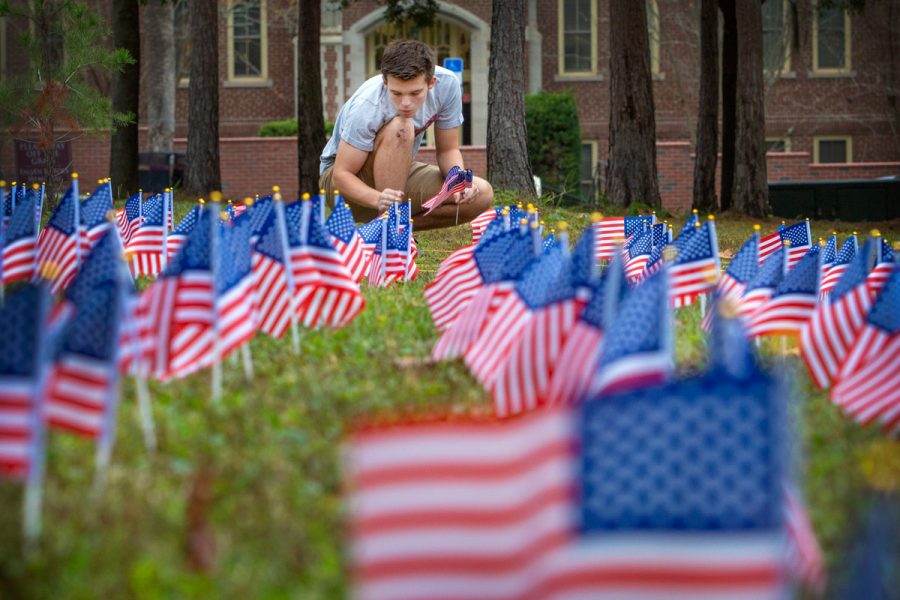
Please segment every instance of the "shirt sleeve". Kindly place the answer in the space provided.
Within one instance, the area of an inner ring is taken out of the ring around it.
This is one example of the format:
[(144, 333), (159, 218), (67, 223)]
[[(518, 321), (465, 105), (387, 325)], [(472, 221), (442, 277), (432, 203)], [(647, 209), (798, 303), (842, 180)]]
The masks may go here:
[(343, 124), (339, 133), (341, 140), (362, 151), (371, 152), (374, 148), (374, 142), (381, 125), (375, 117), (377, 112), (374, 108), (364, 103), (355, 103), (345, 111)]
[[(458, 83), (455, 77), (451, 75), (447, 76), (441, 75), (436, 85), (442, 85), (441, 107), (436, 122), (436, 127), (443, 129), (450, 129), (458, 127), (463, 124), (461, 87)], [(445, 76), (449, 81), (444, 81)]]

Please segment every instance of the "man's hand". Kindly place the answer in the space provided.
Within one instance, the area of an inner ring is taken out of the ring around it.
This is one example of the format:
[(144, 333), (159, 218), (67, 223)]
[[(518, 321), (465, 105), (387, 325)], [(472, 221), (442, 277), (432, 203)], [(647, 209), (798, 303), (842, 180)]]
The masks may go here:
[(477, 184), (473, 184), (472, 186), (464, 189), (463, 192), (457, 192), (450, 197), (451, 202), (455, 204), (468, 204), (474, 201), (479, 192)]
[(402, 190), (398, 190), (386, 188), (379, 193), (378, 202), (376, 207), (379, 213), (387, 211), (391, 205), (397, 202), (402, 202), (404, 193)]

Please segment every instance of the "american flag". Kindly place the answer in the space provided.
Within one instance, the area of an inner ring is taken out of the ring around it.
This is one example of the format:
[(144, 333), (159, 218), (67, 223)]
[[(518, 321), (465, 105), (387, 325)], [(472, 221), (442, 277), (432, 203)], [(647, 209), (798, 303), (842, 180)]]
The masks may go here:
[(894, 261), (894, 251), (890, 244), (882, 237), (878, 250), (877, 263), (890, 263)]
[(445, 329), (433, 348), (432, 357), (437, 360), (451, 359), (464, 355), (485, 329), (486, 325), (513, 291), (513, 283), (534, 257), (533, 242), (530, 234), (515, 228), (508, 233), (488, 241), (483, 254), (479, 255), (478, 263), (483, 285), (472, 298), (465, 311), (460, 312), (452, 324)]
[(821, 286), (821, 293), (824, 297), (831, 292), (849, 265), (854, 259), (858, 250), (858, 240), (856, 235), (852, 235), (844, 242), (832, 263), (823, 275)]
[(301, 249), (318, 271), (318, 281), (313, 292), (302, 305), (299, 313), (300, 323), (307, 327), (341, 327), (354, 319), (365, 306), (365, 301), (361, 293), (358, 283), (346, 266), (342, 257), (332, 244), (327, 229), (312, 214), (309, 219), (306, 243)]
[(787, 227), (780, 232), (782, 243), (786, 242), (790, 242), (788, 249), (787, 269), (789, 270), (805, 256), (807, 252), (812, 246), (812, 238), (809, 221), (807, 220)]
[(837, 237), (836, 233), (829, 237), (822, 248), (821, 260), (823, 268), (824, 266), (823, 272), (834, 263), (837, 257), (838, 248), (837, 245)]
[(143, 213), (142, 222), (125, 246), (125, 251), (133, 277), (144, 276), (152, 277), (158, 275), (163, 268), (165, 263), (164, 251), (166, 250), (165, 202), (163, 194), (157, 194), (143, 201)]
[(203, 210), (203, 205), (197, 204), (181, 219), (171, 234), (166, 237), (167, 254), (170, 258), (177, 254), (196, 225)]
[(646, 229), (644, 232), (637, 234), (633, 237), (634, 243), (630, 244), (628, 248), (624, 250), (625, 258), (624, 268), (627, 279), (631, 282), (636, 282), (642, 278), (651, 256), (651, 252), (653, 247), (654, 233), (653, 229)]
[(644, 231), (645, 227), (651, 227), (655, 222), (655, 215), (647, 215), (643, 216), (607, 217), (593, 223), (592, 226), (597, 237), (596, 247), (597, 253), (596, 260), (610, 260), (615, 252), (616, 246), (622, 244), (633, 235)]
[(0, 275), (2, 275), (2, 284), (7, 285), (15, 281), (25, 281), (33, 279), (35, 275), (36, 245), (37, 234), (35, 226), (33, 205), (28, 202), (23, 202), (17, 206), (8, 227), (3, 235), (5, 239), (0, 258)]
[(865, 425), (878, 422), (886, 432), (895, 436), (900, 434), (900, 266), (894, 265), (889, 279), (875, 301), (863, 328), (849, 352), (832, 390), (831, 399), (858, 423)]
[(784, 518), (788, 541), (787, 555), (785, 561), (786, 571), (794, 578), (804, 583), (820, 597), (825, 587), (826, 577), (823, 557), (805, 505), (802, 501), (796, 488), (791, 484), (784, 484)]
[(211, 250), (213, 230), (218, 230), (210, 220), (219, 217), (205, 210), (181, 251), (172, 259), (156, 281), (143, 292), (141, 302), (149, 306), (150, 318), (157, 339), (156, 354), (153, 362), (158, 379), (165, 380), (175, 377), (182, 377), (212, 364), (214, 358), (213, 333), (215, 316), (214, 285)]
[(671, 318), (668, 300), (668, 270), (663, 269), (626, 293), (612, 324), (606, 332), (603, 349), (591, 387), (592, 394), (609, 394), (666, 381), (674, 372), (674, 364), (671, 333)]
[(673, 307), (680, 307), (692, 304), (699, 295), (712, 291), (717, 284), (720, 273), (720, 262), (715, 224), (714, 220), (709, 220), (696, 227), (692, 234), (679, 236), (674, 243), (678, 253), (669, 269), (671, 302)]
[(46, 340), (44, 323), (50, 300), (44, 287), (33, 285), (27, 285), (6, 294), (5, 302), (0, 305), (0, 330), (3, 334), (0, 338), (0, 476), (22, 479), (36, 475), (43, 465), (43, 424), (39, 416), (39, 399), (42, 393), (40, 388), (46, 368)]
[(95, 243), (106, 230), (107, 218), (108, 213), (113, 210), (113, 202), (109, 184), (102, 184), (96, 188), (95, 192), (84, 201), (80, 208), (80, 223), (81, 257), (86, 256)]
[(311, 202), (311, 218), (321, 224), (325, 224), (325, 199), (324, 190), (320, 190), (319, 194), (311, 196), (309, 201)]
[(78, 267), (78, 200), (74, 186), (70, 187), (39, 236), (37, 257), (38, 275), (50, 281), (50, 291), (54, 294), (66, 288), (74, 277)]
[(497, 261), (496, 247), (505, 244), (505, 240), (496, 237), (483, 244), (463, 246), (442, 262), (435, 277), (424, 289), (424, 296), (436, 329), (441, 332), (447, 329), (484, 284), (478, 256), (483, 262), (488, 255)]
[(827, 388), (837, 375), (848, 350), (857, 338), (876, 294), (872, 282), (868, 282), (869, 262), (866, 258), (871, 254), (872, 241), (870, 239), (859, 254), (854, 251), (854, 255), (843, 274), (839, 283), (825, 299), (821, 301), (800, 333), (800, 352), (812, 379), (819, 388)]
[[(352, 436), (344, 463), (350, 498), (351, 561), (356, 596), (370, 599), (391, 598), (783, 598), (784, 537), (781, 484), (784, 475), (783, 420), (777, 410), (777, 388), (762, 376), (749, 381), (694, 379), (558, 410), (540, 411), (509, 422), (428, 423), (365, 431)], [(659, 291), (659, 305), (665, 306), (665, 290)], [(732, 432), (741, 431), (741, 444)]]
[(255, 292), (255, 280), (252, 273), (251, 252), (249, 243), (251, 224), (247, 216), (243, 216), (228, 223), (218, 223), (219, 233), (215, 263), (215, 335), (217, 339), (219, 357), (223, 358), (250, 340), (256, 332), (258, 319)]
[[(546, 252), (547, 259), (539, 261), (540, 268), (527, 272), (516, 287), (516, 295), (525, 308), (528, 317), (524, 319), (519, 333), (511, 338), (507, 357), (502, 361), (490, 385), (496, 416), (503, 417), (534, 409), (545, 403), (554, 367), (565, 343), (586, 303), (577, 296), (572, 270), (572, 262), (560, 248), (554, 248)], [(551, 259), (556, 265), (548, 264)], [(591, 257), (594, 250), (590, 247)]]
[(472, 171), (469, 169), (462, 169), (457, 166), (453, 166), (449, 171), (438, 194), (423, 203), (421, 207), (427, 209), (425, 215), (430, 213), (444, 202), (451, 196), (456, 193), (461, 192), (467, 187), (472, 186)]
[[(716, 286), (715, 294), (720, 299), (740, 299), (748, 282), (755, 276), (759, 268), (757, 257), (758, 253), (759, 233), (755, 231), (734, 256)], [(709, 331), (711, 317), (714, 307), (712, 303), (704, 316), (702, 324), (704, 330)]]
[(783, 244), (781, 233), (785, 228), (783, 221), (776, 231), (761, 238), (759, 244), (759, 253), (758, 262), (761, 266), (769, 256), (782, 248)]
[(352, 213), (341, 196), (337, 194), (334, 207), (326, 222), (326, 227), (332, 238), (334, 245), (351, 274), (353, 281), (359, 283), (366, 272), (368, 266), (366, 254), (363, 248), (363, 242), (355, 226)]
[(672, 243), (672, 230), (668, 223), (657, 223), (652, 226), (653, 234), (653, 247), (661, 247)]
[[(278, 338), (283, 336), (297, 310), (292, 304), (292, 298), (295, 290), (291, 272), (285, 268), (285, 252), (290, 247), (287, 241), (281, 235), (291, 235), (289, 226), (282, 228), (279, 223), (281, 219), (285, 218), (283, 206), (279, 203), (269, 214), (268, 218), (259, 231), (253, 254), (253, 270), (256, 283), (257, 306), (259, 307), (259, 329), (268, 335)], [(299, 235), (299, 219), (293, 227), (294, 235)]]
[(118, 369), (116, 350), (119, 341), (120, 305), (120, 291), (117, 285), (106, 285), (91, 289), (75, 308), (75, 313), (68, 321), (58, 340), (52, 368), (47, 382), (45, 415), (49, 426), (93, 438), (110, 435), (116, 408), (116, 385)]
[(756, 273), (747, 283), (740, 301), (738, 308), (740, 315), (745, 318), (749, 317), (763, 304), (769, 299), (784, 277), (785, 264), (784, 251), (782, 250), (768, 256)]
[(503, 209), (502, 207), (493, 207), (486, 210), (477, 216), (471, 221), (470, 226), (472, 230), (472, 244), (478, 244), (482, 234), (487, 226), (500, 215)]
[(797, 335), (809, 320), (818, 303), (819, 258), (818, 247), (813, 247), (797, 265), (787, 273), (771, 295), (749, 318), (746, 324), (749, 336), (754, 337), (770, 335)]
[(699, 221), (699, 215), (697, 209), (692, 209), (692, 212), (686, 220), (678, 234), (680, 235), (692, 232), (694, 228)]
[(386, 214), (356, 228), (361, 240), (364, 254), (364, 261), (368, 266), (366, 272), (367, 277), (370, 270), (376, 246), (381, 243), (384, 225), (383, 220), (387, 218)]
[(261, 198), (257, 198), (248, 209), (248, 214), (251, 221), (251, 245), (255, 246), (262, 230), (265, 226), (273, 211), (274, 201), (272, 196), (268, 195)]
[(127, 199), (123, 208), (116, 211), (116, 221), (123, 243), (127, 244), (136, 230), (140, 226), (141, 218), (142, 193), (138, 192)]
[(412, 253), (410, 226), (405, 226), (398, 232), (398, 225), (402, 222), (396, 208), (392, 207), (383, 225), (384, 229), (382, 240), (376, 244), (369, 269), (368, 278), (369, 285), (376, 287), (386, 287), (395, 281), (412, 281), (418, 272)]
[(515, 282), (513, 291), (497, 309), (495, 313), (485, 326), (480, 336), (474, 340), (465, 354), (464, 360), (473, 376), (487, 389), (491, 389), (495, 377), (517, 339), (524, 325), (534, 314), (522, 298), (523, 294), (535, 293), (549, 285), (554, 281), (563, 268), (562, 253), (558, 247), (542, 252), (540, 231), (535, 227), (531, 227), (531, 234), (535, 257), (523, 270)]

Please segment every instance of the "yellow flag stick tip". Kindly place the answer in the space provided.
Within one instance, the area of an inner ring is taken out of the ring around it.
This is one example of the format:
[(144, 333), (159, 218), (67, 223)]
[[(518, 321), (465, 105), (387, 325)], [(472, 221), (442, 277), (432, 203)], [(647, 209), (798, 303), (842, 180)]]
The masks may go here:
[(501, 215), (508, 215), (509, 213), (509, 208), (510, 207), (506, 206), (502, 208)]
[(698, 214), (698, 209), (692, 209), (692, 214)]
[(881, 232), (877, 229), (872, 229), (870, 233), (870, 236), (875, 237), (881, 237)]
[(520, 220), (520, 224), (524, 225), (528, 223), (528, 219), (526, 218), (521, 218)]
[(272, 191), (275, 192), (280, 192), (280, 186), (276, 185), (275, 184), (272, 188)]
[(709, 221), (713, 221), (715, 220), (715, 216), (712, 214), (708, 214), (707, 218)]
[(854, 234), (854, 236), (858, 234), (858, 232), (857, 231), (853, 231), (852, 234), (853, 236)]
[(568, 223), (565, 221), (561, 221), (557, 223), (557, 230), (561, 232), (564, 232), (568, 230)]
[(304, 192), (301, 196), (301, 200), (308, 201), (312, 198), (308, 192)]
[(106, 212), (105, 217), (107, 221), (112, 223), (116, 221), (116, 217), (115, 212), (114, 210), (110, 210)]
[(319, 194), (324, 196), (326, 191), (325, 190), (324, 188), (320, 188), (319, 190)]
[(0, 187), (6, 187), (7, 183), (5, 180), (0, 180)]
[(753, 227), (754, 231), (759, 231), (761, 228), (759, 224), (754, 224)]
[(251, 197), (245, 197), (243, 203), (248, 207), (252, 206), (255, 200)]
[(33, 184), (32, 185), (32, 189), (37, 190), (41, 189), (40, 188), (40, 184), (35, 183)]
[(694, 223), (695, 228), (699, 228), (701, 225), (700, 221), (699, 220)]
[(278, 202), (282, 201), (282, 197), (280, 193), (276, 191), (273, 196), (273, 200), (277, 202)]
[(230, 220), (230, 216), (228, 212), (226, 211), (219, 211), (219, 216), (222, 221), (226, 221), (226, 222)]
[(222, 199), (222, 193), (217, 190), (215, 191), (210, 192), (210, 200), (213, 202), (220, 202)]
[(602, 221), (603, 217), (603, 215), (599, 212), (593, 212), (591, 216), (592, 223), (596, 223)]
[(334, 189), (333, 192), (334, 196), (336, 196), (340, 195), (340, 191), (338, 189)]
[(538, 229), (539, 225), (536, 221), (531, 221), (530, 226), (532, 230)]
[(784, 239), (783, 241), (783, 245), (786, 247), (789, 247), (793, 244), (792, 243), (790, 239)]
[(74, 179), (78, 179), (78, 174), (77, 172), (73, 172), (71, 175), (71, 178)]
[(900, 241), (895, 241), (892, 246), (893, 250), (896, 251), (900, 252)]
[(199, 198), (198, 201), (199, 204), (204, 205), (205, 205), (205, 200), (203, 198)]

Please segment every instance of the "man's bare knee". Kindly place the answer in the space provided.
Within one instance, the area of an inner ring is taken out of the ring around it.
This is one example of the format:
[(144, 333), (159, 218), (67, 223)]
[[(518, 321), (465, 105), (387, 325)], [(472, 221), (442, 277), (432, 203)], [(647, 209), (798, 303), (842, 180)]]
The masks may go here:
[(414, 125), (411, 119), (406, 119), (399, 117), (395, 117), (385, 124), (381, 129), (376, 136), (375, 145), (380, 146), (387, 144), (393, 147), (411, 148), (415, 137), (415, 132)]

